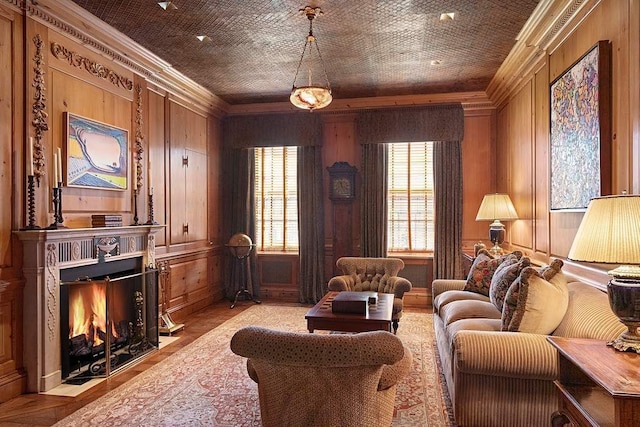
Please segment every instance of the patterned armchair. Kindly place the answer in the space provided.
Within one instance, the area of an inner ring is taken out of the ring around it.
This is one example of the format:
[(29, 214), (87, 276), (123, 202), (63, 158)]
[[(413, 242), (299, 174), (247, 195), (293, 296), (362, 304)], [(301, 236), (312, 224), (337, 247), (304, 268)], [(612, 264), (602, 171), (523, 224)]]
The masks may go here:
[(338, 259), (336, 265), (344, 274), (331, 278), (328, 284), (329, 291), (362, 291), (390, 293), (394, 294), (394, 301), (392, 315), (394, 334), (397, 330), (399, 320), (402, 315), (404, 293), (410, 291), (412, 286), (409, 280), (397, 276), (398, 272), (404, 268), (404, 262), (398, 258), (373, 258), (351, 257), (343, 257)]
[(247, 358), (248, 375), (257, 383), (262, 421), (263, 426), (390, 426), (392, 421), (397, 383), (408, 374), (412, 361), (412, 354), (397, 337), (386, 331), (365, 332), (357, 334), (305, 334), (277, 331), (251, 325), (234, 333), (230, 344), (232, 352)]

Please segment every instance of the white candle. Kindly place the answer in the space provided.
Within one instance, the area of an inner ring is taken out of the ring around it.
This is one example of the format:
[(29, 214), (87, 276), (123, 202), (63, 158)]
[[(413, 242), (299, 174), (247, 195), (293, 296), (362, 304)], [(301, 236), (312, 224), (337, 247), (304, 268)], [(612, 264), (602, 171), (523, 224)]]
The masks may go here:
[(58, 156), (58, 178), (56, 181), (56, 183), (60, 183), (63, 181), (62, 166), (62, 161), (61, 148), (59, 147), (57, 148)]
[(34, 175), (33, 162), (34, 162), (33, 153), (33, 137), (30, 137), (29, 140), (29, 160), (28, 158), (29, 164), (29, 175), (32, 176)]
[(59, 181), (58, 180), (58, 158), (57, 153), (54, 153), (54, 182), (53, 187), (57, 187)]
[(152, 193), (152, 176), (151, 169), (151, 165), (149, 162), (148, 167), (148, 185), (150, 193), (151, 195)]

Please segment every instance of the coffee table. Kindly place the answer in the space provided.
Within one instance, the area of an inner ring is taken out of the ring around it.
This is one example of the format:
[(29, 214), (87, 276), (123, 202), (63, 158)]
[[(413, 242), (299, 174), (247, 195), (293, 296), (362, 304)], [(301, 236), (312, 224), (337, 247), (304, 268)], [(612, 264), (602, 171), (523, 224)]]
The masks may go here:
[(378, 293), (378, 303), (369, 305), (366, 314), (336, 313), (332, 312), (332, 300), (340, 292), (332, 291), (326, 294), (314, 307), (309, 310), (305, 316), (309, 332), (313, 333), (315, 329), (346, 332), (361, 332), (379, 330), (391, 331), (393, 301), (394, 295), (386, 293)]

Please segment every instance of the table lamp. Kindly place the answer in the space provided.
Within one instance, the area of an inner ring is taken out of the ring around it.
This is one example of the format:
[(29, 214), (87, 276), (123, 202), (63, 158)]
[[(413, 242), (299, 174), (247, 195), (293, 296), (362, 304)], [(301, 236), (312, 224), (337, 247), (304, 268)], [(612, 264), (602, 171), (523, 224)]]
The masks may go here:
[(623, 195), (599, 197), (592, 199), (579, 227), (568, 255), (570, 260), (620, 265), (607, 273), (612, 277), (607, 286), (610, 308), (628, 329), (615, 340), (606, 344), (620, 351), (629, 351), (640, 353), (640, 337), (637, 332), (640, 321), (640, 195)]
[(489, 237), (494, 246), (490, 249), (490, 253), (497, 254), (503, 253), (500, 244), (504, 242), (505, 230), (504, 225), (499, 221), (504, 220), (517, 220), (518, 218), (515, 208), (508, 195), (496, 193), (494, 194), (488, 194), (484, 196), (476, 217), (476, 221), (493, 221), (489, 229)]

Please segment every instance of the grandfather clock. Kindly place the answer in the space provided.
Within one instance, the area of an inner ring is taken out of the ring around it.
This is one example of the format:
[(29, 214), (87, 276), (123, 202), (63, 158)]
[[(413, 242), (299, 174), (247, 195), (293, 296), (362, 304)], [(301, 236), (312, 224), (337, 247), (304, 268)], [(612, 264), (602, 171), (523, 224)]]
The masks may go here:
[(343, 256), (356, 256), (352, 247), (353, 237), (353, 211), (352, 207), (355, 196), (355, 180), (357, 169), (346, 162), (336, 162), (331, 166), (327, 168), (330, 176), (329, 187), (329, 197), (332, 201), (333, 248), (333, 266), (334, 274), (339, 274), (335, 265), (336, 260)]

